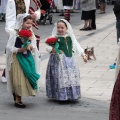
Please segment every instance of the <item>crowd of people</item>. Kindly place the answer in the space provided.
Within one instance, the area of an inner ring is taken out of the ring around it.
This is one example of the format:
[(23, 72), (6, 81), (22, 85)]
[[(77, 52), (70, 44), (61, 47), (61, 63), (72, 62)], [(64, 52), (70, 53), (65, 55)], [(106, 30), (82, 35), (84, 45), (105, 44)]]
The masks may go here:
[[(95, 19), (95, 13), (96, 7), (99, 8), (100, 8), (100, 14), (106, 13), (105, 12), (106, 1), (104, 0), (70, 0), (72, 1), (66, 0), (38, 0), (42, 3), (44, 3), (46, 1), (53, 5), (53, 9), (57, 9), (55, 10), (61, 12), (60, 16), (64, 16), (64, 18), (68, 21), (70, 21), (71, 18), (70, 17), (71, 10), (73, 13), (74, 8), (75, 9), (79, 10), (80, 9), (82, 10), (82, 14), (81, 19), (84, 20), (85, 20), (85, 26), (83, 28), (86, 28), (86, 25), (89, 24), (90, 24), (87, 29), (89, 29), (91, 26), (91, 18), (94, 19)], [(0, 21), (5, 21), (6, 8), (8, 0), (0, 0)], [(93, 11), (91, 12), (88, 11)], [(81, 29), (83, 30), (85, 29)], [(45, 4), (44, 5), (45, 7)], [(86, 17), (87, 16), (89, 17)]]

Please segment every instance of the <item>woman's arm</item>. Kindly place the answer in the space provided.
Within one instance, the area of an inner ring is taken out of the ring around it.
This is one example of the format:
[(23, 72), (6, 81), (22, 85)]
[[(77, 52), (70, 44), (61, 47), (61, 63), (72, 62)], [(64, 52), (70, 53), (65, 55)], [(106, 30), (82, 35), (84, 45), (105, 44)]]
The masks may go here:
[(6, 23), (5, 28), (6, 32), (10, 35), (11, 31), (13, 31), (15, 27), (16, 17), (16, 11), (15, 4), (14, 0), (8, 0), (7, 6), (6, 9)]

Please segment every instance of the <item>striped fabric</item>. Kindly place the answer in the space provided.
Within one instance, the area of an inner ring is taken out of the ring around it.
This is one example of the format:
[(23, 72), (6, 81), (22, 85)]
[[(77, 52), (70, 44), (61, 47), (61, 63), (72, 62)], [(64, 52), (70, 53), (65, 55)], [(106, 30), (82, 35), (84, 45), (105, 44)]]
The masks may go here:
[[(39, 0), (30, 0), (30, 5), (29, 12), (31, 15), (41, 7), (41, 4)], [(33, 31), (37, 40), (38, 43), (37, 44), (38, 50), (39, 48), (39, 44), (38, 46), (40, 39), (40, 38), (38, 30), (38, 26), (36, 20), (34, 20), (33, 25)]]

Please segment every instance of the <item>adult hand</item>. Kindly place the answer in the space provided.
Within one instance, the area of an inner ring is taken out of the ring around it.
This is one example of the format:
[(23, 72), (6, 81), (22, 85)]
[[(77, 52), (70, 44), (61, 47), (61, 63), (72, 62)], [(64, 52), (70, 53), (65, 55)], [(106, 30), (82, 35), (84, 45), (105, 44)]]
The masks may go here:
[(37, 15), (38, 14), (34, 13), (33, 12), (32, 17), (35, 21), (37, 17)]

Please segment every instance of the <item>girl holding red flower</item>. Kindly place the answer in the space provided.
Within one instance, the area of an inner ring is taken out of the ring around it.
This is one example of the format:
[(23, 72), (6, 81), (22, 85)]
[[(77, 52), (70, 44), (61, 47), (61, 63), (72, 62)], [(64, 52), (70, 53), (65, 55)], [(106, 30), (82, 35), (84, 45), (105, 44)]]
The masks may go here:
[[(36, 65), (36, 64), (38, 60), (37, 56), (38, 54), (38, 50), (36, 46), (36, 40), (34, 34), (30, 30), (32, 26), (32, 18), (30, 15), (26, 14), (20, 14), (17, 16), (16, 29), (19, 31), (13, 31), (10, 35), (6, 48), (6, 58), (7, 62), (6, 67), (6, 74), (8, 81), (8, 90), (13, 94), (15, 103), (15, 106), (20, 108), (24, 108), (26, 107), (22, 102), (21, 96), (35, 96), (38, 88), (38, 84), (37, 84), (40, 77), (38, 70), (39, 69), (38, 66), (40, 65)], [(32, 53), (34, 50), (34, 57)]]
[(52, 33), (52, 37), (47, 39), (46, 44), (47, 42), (47, 51), (49, 51), (51, 55), (50, 56), (47, 68), (46, 75), (46, 93), (48, 97), (48, 98), (52, 98), (58, 100), (58, 101), (77, 100), (81, 97), (80, 94), (80, 75), (77, 63), (76, 56), (81, 55), (83, 58), (85, 62), (87, 62), (87, 58), (83, 50), (77, 41), (74, 34), (71, 26), (68, 21), (64, 20), (66, 19), (61, 19), (56, 23)]

